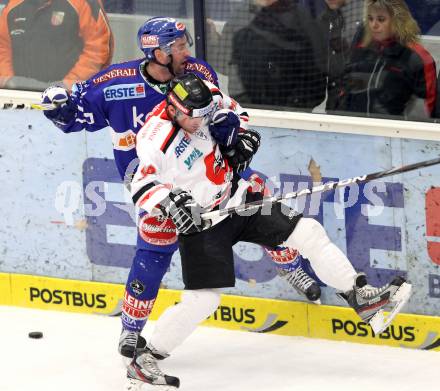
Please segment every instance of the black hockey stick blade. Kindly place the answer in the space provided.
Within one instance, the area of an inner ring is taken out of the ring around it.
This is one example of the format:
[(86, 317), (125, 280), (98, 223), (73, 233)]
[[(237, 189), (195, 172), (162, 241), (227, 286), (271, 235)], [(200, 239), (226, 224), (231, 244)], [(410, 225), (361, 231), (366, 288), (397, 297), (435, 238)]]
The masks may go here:
[(338, 188), (348, 186), (352, 184), (359, 184), (390, 176), (423, 168), (435, 165), (440, 164), (440, 158), (437, 158), (390, 169), (360, 176), (341, 180), (336, 182), (332, 181), (296, 192), (287, 193), (281, 197), (273, 197), (267, 198), (261, 201), (257, 201), (244, 204), (234, 207), (227, 208), (205, 213), (201, 216), (203, 220), (208, 220), (222, 216), (229, 215), (236, 213), (241, 213), (263, 207), (270, 207), (272, 204), (286, 200), (293, 199), (310, 194), (328, 191)]

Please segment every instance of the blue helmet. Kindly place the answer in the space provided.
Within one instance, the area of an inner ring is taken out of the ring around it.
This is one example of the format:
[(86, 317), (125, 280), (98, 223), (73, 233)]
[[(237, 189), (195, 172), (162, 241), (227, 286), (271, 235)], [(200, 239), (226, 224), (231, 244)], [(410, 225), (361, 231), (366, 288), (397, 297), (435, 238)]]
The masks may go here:
[(177, 38), (187, 37), (189, 47), (194, 43), (191, 36), (187, 30), (185, 24), (182, 23), (173, 18), (161, 17), (155, 17), (148, 20), (139, 28), (137, 37), (138, 39), (138, 46), (144, 53), (149, 60), (155, 60), (154, 50), (159, 48), (169, 54), (171, 54), (171, 46)]

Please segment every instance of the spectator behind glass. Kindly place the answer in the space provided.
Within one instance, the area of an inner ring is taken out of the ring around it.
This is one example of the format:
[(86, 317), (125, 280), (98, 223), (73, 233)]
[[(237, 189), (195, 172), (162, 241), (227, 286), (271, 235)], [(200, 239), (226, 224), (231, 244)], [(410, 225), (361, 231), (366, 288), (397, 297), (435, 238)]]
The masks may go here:
[(213, 22), (208, 20), (207, 28), (208, 34), (208, 61), (220, 72), (228, 76), (228, 93), (244, 104), (252, 104), (295, 108), (310, 110), (321, 103), (325, 96), (325, 76), (322, 68), (325, 50), (319, 25), (307, 11), (290, 0), (248, 0), (240, 3), (224, 26), (221, 36), (217, 31)]
[(366, 0), (365, 27), (362, 40), (353, 50), (338, 105), (339, 109), (366, 115), (402, 116), (406, 118), (417, 119), (429, 118), (433, 112), (436, 94), (436, 72), (435, 63), (431, 55), (419, 42), (420, 31), (407, 6), (403, 0)]
[(362, 25), (362, 15), (364, 0), (325, 0), (326, 8), (319, 18), (322, 23), (325, 36), (324, 40), (327, 45), (327, 90), (326, 111), (334, 110), (337, 103), (339, 93), (342, 88), (342, 84), (345, 71), (345, 67), (349, 59), (355, 37)]
[(56, 1), (38, 0), (11, 0), (2, 11), (0, 19), (0, 88), (39, 90), (45, 89), (47, 85), (54, 82), (63, 83), (68, 90), (74, 82), (85, 80), (105, 67), (110, 63), (113, 49), (113, 39), (107, 18), (99, 0), (60, 0)]

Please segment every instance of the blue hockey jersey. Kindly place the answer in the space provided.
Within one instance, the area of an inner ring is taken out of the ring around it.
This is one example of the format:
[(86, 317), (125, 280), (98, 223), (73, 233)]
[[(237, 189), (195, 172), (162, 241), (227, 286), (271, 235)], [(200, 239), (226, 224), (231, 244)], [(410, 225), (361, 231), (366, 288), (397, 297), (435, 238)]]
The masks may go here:
[[(146, 116), (152, 111), (155, 106), (164, 100), (168, 84), (157, 85), (148, 81), (141, 71), (147, 62), (144, 58), (136, 60), (112, 65), (85, 82), (77, 83), (72, 89), (72, 97), (77, 106), (77, 114), (74, 120), (60, 128), (66, 133), (75, 132), (83, 130), (94, 131), (110, 126), (111, 127), (114, 155), (117, 167), (122, 179), (134, 171), (136, 164), (132, 167), (130, 163), (136, 159), (135, 139), (136, 135), (144, 123)], [(203, 61), (190, 57), (187, 61), (185, 68), (185, 73), (194, 73), (206, 80), (218, 86), (218, 77), (210, 65)]]

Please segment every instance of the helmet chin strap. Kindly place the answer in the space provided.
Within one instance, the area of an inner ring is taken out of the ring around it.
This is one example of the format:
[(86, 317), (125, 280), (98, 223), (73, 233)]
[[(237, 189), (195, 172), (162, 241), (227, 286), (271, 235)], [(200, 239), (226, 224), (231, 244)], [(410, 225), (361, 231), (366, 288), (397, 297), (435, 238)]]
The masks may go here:
[(167, 68), (169, 72), (170, 72), (173, 77), (176, 77), (176, 75), (174, 71), (172, 66), (173, 62), (173, 58), (172, 54), (167, 55), (171, 58), (171, 61), (167, 64), (163, 64), (159, 62), (156, 58), (156, 56), (155, 55), (153, 60), (150, 60), (160, 66)]
[(169, 71), (173, 77), (176, 77), (176, 75), (174, 71), (172, 66), (173, 64), (173, 56), (170, 54), (169, 56), (171, 60), (167, 65), (167, 67)]
[[(171, 120), (173, 124), (178, 125), (177, 119), (181, 117), (181, 112), (172, 105), (171, 103), (167, 102), (167, 113)], [(174, 111), (174, 113), (175, 114), (171, 115), (168, 108), (169, 106), (173, 107)]]

